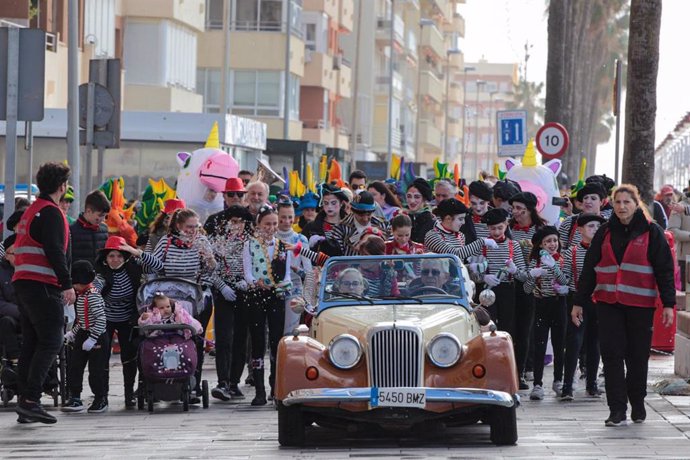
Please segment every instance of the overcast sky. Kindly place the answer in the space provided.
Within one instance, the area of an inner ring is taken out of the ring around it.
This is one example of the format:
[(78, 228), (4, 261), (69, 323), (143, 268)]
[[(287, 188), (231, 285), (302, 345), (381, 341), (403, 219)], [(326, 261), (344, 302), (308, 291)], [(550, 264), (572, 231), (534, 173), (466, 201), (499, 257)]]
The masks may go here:
[[(528, 79), (532, 81), (545, 81), (547, 53), (547, 37), (546, 0), (466, 0), (466, 4), (459, 6), (466, 21), (465, 60), (469, 62), (476, 61), (483, 57), (490, 62), (523, 62), (525, 53), (524, 46), (527, 40), (530, 44), (528, 67)], [(690, 0), (664, 0), (662, 12), (660, 62), (657, 86), (657, 101), (656, 144), (660, 143), (690, 108), (690, 61), (687, 55), (687, 31), (690, 14)], [(598, 150), (596, 172), (613, 176), (615, 146), (613, 140), (608, 144), (600, 146)], [(622, 134), (625, 125), (622, 119), (621, 128), (621, 158), (622, 154)]]

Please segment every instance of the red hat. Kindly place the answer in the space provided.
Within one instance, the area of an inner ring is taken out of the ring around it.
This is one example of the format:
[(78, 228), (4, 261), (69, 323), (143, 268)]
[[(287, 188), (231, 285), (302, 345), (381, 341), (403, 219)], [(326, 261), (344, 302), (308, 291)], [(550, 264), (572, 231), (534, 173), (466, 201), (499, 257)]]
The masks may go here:
[(122, 237), (113, 235), (108, 237), (105, 247), (101, 249), (102, 251), (119, 250), (121, 246), (127, 244), (126, 240)]
[(670, 195), (674, 194), (674, 190), (672, 186), (670, 185), (664, 185), (660, 190), (660, 194), (661, 196)]
[(239, 178), (228, 178), (226, 181), (225, 188), (223, 192), (246, 192), (243, 181)]
[(182, 209), (186, 208), (186, 202), (182, 199), (170, 199), (165, 201), (163, 213), (167, 214), (171, 214), (178, 209)]

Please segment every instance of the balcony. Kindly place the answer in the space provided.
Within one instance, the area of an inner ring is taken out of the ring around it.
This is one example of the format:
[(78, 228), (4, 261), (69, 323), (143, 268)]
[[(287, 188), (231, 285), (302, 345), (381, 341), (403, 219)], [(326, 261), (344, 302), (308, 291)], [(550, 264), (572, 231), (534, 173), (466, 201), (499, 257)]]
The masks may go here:
[(432, 12), (437, 15), (440, 14), (445, 17), (448, 13), (450, 4), (449, 0), (432, 0), (430, 1)]
[(332, 19), (337, 21), (339, 18), (339, 0), (303, 0), (303, 10), (306, 11), (324, 12)]
[[(393, 96), (399, 99), (402, 99), (404, 94), (404, 87), (402, 77), (398, 72), (394, 71), (393, 74)], [(388, 95), (389, 91), (390, 91), (389, 86), (390, 78), (387, 74), (383, 76), (378, 76), (376, 79), (376, 92), (379, 94), (383, 94)]]
[(352, 94), (352, 72), (351, 68), (343, 63), (342, 62), (338, 71), (336, 71), (337, 85), (337, 93), (340, 97), (345, 98), (351, 98)]
[(423, 48), (428, 52), (432, 53), (438, 58), (445, 58), (445, 50), (446, 50), (443, 36), (436, 26), (427, 26), (422, 29), (420, 42)]
[(443, 102), (443, 93), (444, 95), (443, 85), (441, 81), (429, 71), (425, 71), (421, 73), (420, 84), (420, 95), (431, 98), (437, 103), (439, 104)]
[(304, 76), (301, 81), (301, 86), (312, 86), (325, 88), (332, 92), (337, 91), (337, 76), (338, 72), (334, 69), (334, 60), (332, 56), (317, 52), (311, 52), (311, 60), (305, 66)]
[(457, 53), (449, 54), (448, 57), (449, 62), (448, 63), (451, 68), (458, 69), (462, 68), (464, 64), (464, 53), (461, 52)]
[(459, 122), (453, 122), (455, 121), (449, 119), (448, 128), (448, 135), (449, 137), (459, 139), (462, 135), (462, 124)]
[(339, 17), (339, 26), (341, 31), (346, 32), (352, 32), (354, 29), (354, 12), (355, 8), (354, 4), (354, 0), (340, 0)]
[(408, 9), (411, 11), (419, 11), (420, 9), (420, 0), (400, 0), (398, 1), (402, 4), (403, 8)]
[(451, 22), (453, 26), (453, 31), (458, 33), (457, 34), (461, 37), (465, 37), (465, 20), (463, 16), (457, 13), (456, 12), (453, 16), (453, 17)]
[[(390, 39), (390, 19), (385, 17), (378, 17), (376, 23), (376, 32), (375, 36), (377, 44), (380, 46), (388, 46)], [(399, 16), (395, 14), (393, 23), (394, 31), (394, 39), (401, 49), (404, 45), (404, 38), (405, 24), (403, 19)]]
[(170, 19), (186, 25), (200, 31), (205, 30), (205, 17), (204, 12), (205, 4), (205, 0), (189, 0), (185, 2), (174, 2), (167, 0), (149, 0), (145, 2), (138, 0), (123, 0), (121, 6), (122, 16), (138, 17), (145, 18), (152, 18), (157, 20), (164, 19)]
[(460, 85), (455, 84), (451, 83), (449, 90), (448, 99), (451, 103), (461, 104), (462, 102), (462, 89)]
[(419, 127), (419, 134), (420, 138), (419, 141), (420, 145), (440, 149), (442, 145), (442, 133), (433, 123), (428, 120), (420, 120)]
[(333, 127), (328, 127), (323, 120), (303, 120), (303, 125), (302, 136), (303, 140), (310, 141), (314, 143), (321, 144), (331, 147), (335, 147), (335, 136), (336, 132)]

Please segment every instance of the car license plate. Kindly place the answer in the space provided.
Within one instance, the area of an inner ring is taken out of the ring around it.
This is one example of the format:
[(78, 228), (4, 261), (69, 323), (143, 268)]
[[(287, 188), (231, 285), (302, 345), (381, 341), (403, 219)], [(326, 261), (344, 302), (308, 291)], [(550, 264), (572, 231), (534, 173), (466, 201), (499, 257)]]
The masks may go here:
[(406, 407), (425, 408), (426, 404), (426, 395), (424, 390), (413, 388), (379, 388), (375, 387), (371, 389), (371, 407)]

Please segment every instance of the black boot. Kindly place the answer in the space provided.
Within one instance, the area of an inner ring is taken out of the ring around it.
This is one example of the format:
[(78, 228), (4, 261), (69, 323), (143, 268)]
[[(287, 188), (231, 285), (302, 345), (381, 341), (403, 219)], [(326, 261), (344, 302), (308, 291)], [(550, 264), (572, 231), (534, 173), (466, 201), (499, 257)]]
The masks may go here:
[(134, 391), (133, 388), (126, 388), (125, 390), (125, 394), (124, 398), (125, 402), (125, 407), (127, 408), (131, 408), (136, 407), (136, 399), (134, 395)]
[(267, 403), (265, 387), (264, 376), (264, 369), (254, 369), (252, 372), (256, 393), (254, 398), (251, 402), (251, 405), (254, 406), (266, 405)]

